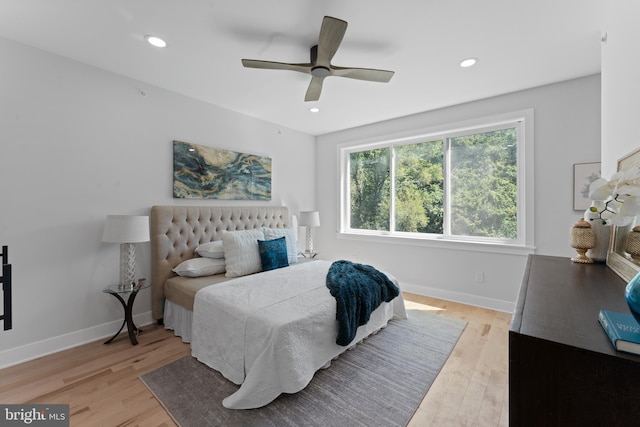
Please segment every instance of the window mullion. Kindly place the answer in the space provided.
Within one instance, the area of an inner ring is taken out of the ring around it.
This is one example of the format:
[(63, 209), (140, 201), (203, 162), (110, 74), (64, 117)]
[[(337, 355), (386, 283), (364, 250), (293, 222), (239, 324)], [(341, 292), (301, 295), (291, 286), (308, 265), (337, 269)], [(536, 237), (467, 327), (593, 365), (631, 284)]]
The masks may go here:
[(451, 219), (450, 215), (451, 209), (451, 187), (450, 183), (451, 173), (451, 138), (447, 137), (443, 139), (443, 174), (444, 180), (443, 184), (444, 188), (443, 190), (444, 194), (443, 221), (443, 236), (451, 236)]
[(341, 175), (343, 182), (339, 183), (342, 194), (342, 205), (346, 208), (340, 209), (341, 221), (341, 230), (351, 230), (351, 189), (349, 184), (350, 182), (351, 160), (349, 155), (341, 155), (339, 161), (344, 161)]
[(395, 146), (392, 145), (389, 147), (390, 151), (390, 200), (390, 219), (389, 230), (392, 234), (396, 231), (395, 226), (396, 223), (395, 218), (395, 199), (396, 201), (395, 192), (395, 173), (396, 159)]

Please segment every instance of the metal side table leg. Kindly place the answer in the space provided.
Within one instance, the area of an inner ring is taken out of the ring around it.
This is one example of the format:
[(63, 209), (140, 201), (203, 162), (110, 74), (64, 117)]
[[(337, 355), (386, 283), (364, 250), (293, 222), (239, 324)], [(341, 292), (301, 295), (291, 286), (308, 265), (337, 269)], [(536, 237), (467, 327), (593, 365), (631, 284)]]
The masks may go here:
[(108, 344), (112, 342), (120, 333), (123, 329), (126, 324), (130, 341), (134, 345), (138, 345), (137, 337), (136, 337), (138, 333), (142, 332), (142, 330), (136, 326), (133, 321), (132, 314), (133, 306), (137, 292), (139, 291), (135, 290), (130, 293), (127, 302), (122, 298), (120, 294), (116, 293), (109, 293), (119, 300), (123, 308), (124, 312), (124, 319), (122, 324), (119, 329), (115, 334), (115, 335), (108, 340), (103, 343)]

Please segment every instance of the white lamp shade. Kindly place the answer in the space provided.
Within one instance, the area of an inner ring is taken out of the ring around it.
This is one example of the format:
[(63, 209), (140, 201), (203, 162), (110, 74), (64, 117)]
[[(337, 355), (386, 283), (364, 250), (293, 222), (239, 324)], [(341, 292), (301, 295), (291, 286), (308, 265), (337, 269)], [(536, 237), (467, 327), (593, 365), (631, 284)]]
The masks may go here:
[(299, 226), (308, 227), (316, 227), (320, 226), (319, 211), (301, 211), (299, 221)]
[(150, 240), (149, 225), (149, 216), (108, 215), (106, 222), (102, 239), (103, 242), (120, 243), (129, 243), (146, 242)]

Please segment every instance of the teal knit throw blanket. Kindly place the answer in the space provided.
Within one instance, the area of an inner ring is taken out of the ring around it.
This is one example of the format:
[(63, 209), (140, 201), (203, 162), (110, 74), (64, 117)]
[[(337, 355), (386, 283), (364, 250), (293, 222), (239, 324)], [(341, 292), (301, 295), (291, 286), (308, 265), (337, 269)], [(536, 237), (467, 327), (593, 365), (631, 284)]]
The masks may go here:
[(358, 327), (367, 323), (372, 312), (383, 302), (388, 302), (399, 295), (399, 288), (383, 273), (371, 266), (344, 260), (333, 262), (326, 276), (326, 284), (337, 303), (337, 310), (336, 317), (339, 327), (336, 343), (342, 346), (349, 345), (356, 335)]

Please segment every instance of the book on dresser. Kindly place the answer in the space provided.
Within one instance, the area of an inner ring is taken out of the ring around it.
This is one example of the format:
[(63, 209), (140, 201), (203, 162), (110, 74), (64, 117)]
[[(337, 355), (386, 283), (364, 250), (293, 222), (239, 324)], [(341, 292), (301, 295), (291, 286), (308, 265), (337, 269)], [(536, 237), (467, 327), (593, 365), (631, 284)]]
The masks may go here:
[(613, 346), (617, 350), (640, 355), (640, 326), (632, 315), (605, 310), (601, 310), (598, 317), (598, 320), (608, 336)]

